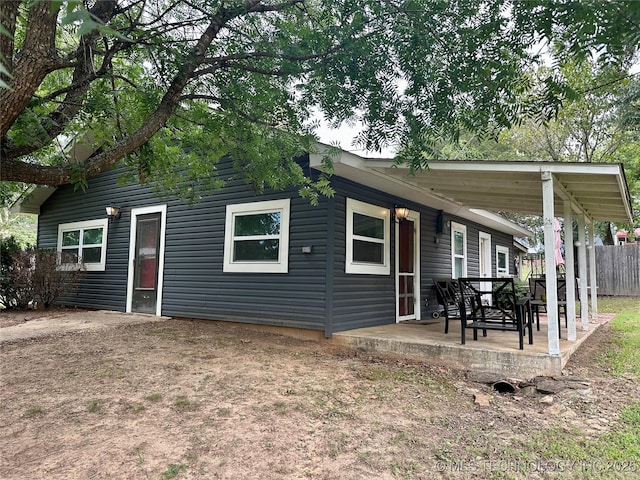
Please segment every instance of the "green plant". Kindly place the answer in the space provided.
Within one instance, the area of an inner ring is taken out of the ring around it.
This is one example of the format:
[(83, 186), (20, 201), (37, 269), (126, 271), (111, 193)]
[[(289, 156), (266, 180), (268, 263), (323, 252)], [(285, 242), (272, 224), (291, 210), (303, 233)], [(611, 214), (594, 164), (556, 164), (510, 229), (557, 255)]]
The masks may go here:
[(172, 479), (179, 475), (181, 471), (186, 470), (187, 466), (184, 464), (169, 464), (167, 470), (161, 473), (161, 476), (165, 479)]
[(103, 411), (103, 407), (104, 401), (101, 399), (94, 399), (89, 402), (87, 406), (87, 410), (92, 413), (100, 413)]
[(130, 402), (124, 399), (122, 399), (118, 402), (125, 410), (133, 412), (140, 412), (145, 410), (145, 406), (141, 403), (136, 403)]
[(82, 264), (73, 268), (61, 268), (59, 262), (59, 254), (54, 250), (39, 249), (15, 250), (16, 240), (3, 241), (2, 262), (2, 271), (0, 283), (0, 300), (6, 308), (25, 308), (36, 302), (42, 305), (46, 310), (61, 296), (70, 292), (76, 287), (78, 282), (84, 274), (84, 268)]
[(4, 239), (0, 239), (0, 302), (5, 308), (10, 309), (14, 308), (19, 309), (25, 308), (32, 302), (34, 297), (33, 286), (30, 278), (32, 269), (31, 259), (29, 255), (21, 250), (20, 246), (15, 237), (11, 236)]
[(34, 262), (35, 266), (32, 279), (35, 297), (36, 301), (41, 302), (45, 309), (50, 307), (62, 294), (67, 294), (75, 288), (79, 280), (84, 276), (85, 268), (83, 264), (76, 265), (72, 268), (60, 268), (59, 255), (55, 250), (45, 250), (41, 249), (34, 252)]
[(32, 406), (27, 409), (23, 416), (26, 418), (29, 418), (42, 414), (42, 409), (40, 406), (36, 405)]
[(611, 370), (614, 375), (630, 375), (640, 378), (640, 331), (637, 326), (640, 322), (640, 310), (638, 310), (636, 302), (636, 308), (632, 307), (628, 309), (620, 310), (618, 314), (610, 324), (613, 338), (613, 345), (605, 352), (603, 362), (612, 369)]
[(194, 410), (198, 408), (198, 403), (190, 400), (186, 395), (181, 395), (175, 398), (174, 405), (175, 407), (181, 410)]

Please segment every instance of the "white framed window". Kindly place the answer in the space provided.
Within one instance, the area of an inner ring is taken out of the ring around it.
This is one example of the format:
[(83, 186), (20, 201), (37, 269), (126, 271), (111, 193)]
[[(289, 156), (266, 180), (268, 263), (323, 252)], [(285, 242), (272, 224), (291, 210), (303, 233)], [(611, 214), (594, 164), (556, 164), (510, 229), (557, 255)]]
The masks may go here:
[(87, 271), (104, 271), (106, 263), (107, 233), (108, 229), (108, 220), (105, 218), (96, 220), (59, 224), (58, 229), (57, 251), (60, 255), (60, 263), (62, 267), (74, 267), (83, 263)]
[(243, 204), (227, 205), (226, 210), (224, 255), (223, 272), (283, 273), (288, 273), (289, 233), (290, 199), (247, 203)]
[(454, 279), (467, 276), (467, 230), (466, 226), (455, 222), (451, 222), (451, 242), (452, 264), (452, 277)]
[(345, 273), (358, 274), (390, 275), (390, 213), (389, 209), (347, 198), (346, 207), (346, 254)]
[(498, 277), (509, 277), (509, 248), (502, 246), (496, 246), (496, 272)]

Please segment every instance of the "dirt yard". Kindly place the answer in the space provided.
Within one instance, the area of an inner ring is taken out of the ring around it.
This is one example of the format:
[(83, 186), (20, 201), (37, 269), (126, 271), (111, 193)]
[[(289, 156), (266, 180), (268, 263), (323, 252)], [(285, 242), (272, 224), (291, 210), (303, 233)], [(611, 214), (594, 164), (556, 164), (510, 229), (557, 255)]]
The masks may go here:
[[(550, 395), (528, 387), (503, 395), (464, 373), (395, 358), (380, 358), (322, 343), (263, 333), (247, 327), (206, 321), (169, 320), (151, 323), (5, 342), (0, 351), (0, 479), (318, 479), (479, 478), (476, 471), (453, 471), (452, 462), (499, 461), (506, 453), (536, 438), (536, 432), (553, 427), (578, 428), (588, 436), (600, 436), (616, 423), (618, 411), (640, 397), (639, 384), (629, 379), (614, 379), (601, 367), (597, 357), (608, 343), (608, 326), (599, 328), (573, 358), (567, 372), (582, 379), (580, 389), (569, 389)], [(32, 321), (43, 312), (12, 314), (0, 313), (0, 327)], [(508, 478), (548, 478), (541, 472), (532, 472), (522, 476), (509, 472)]]

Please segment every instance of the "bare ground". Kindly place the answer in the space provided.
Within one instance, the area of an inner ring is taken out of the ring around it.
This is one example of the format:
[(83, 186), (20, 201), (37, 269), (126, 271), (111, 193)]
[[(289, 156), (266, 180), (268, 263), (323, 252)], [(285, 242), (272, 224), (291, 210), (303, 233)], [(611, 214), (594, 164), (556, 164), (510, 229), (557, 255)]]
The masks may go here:
[[(294, 339), (236, 325), (206, 321), (172, 320), (92, 331), (80, 332), (3, 343), (0, 353), (0, 479), (217, 479), (307, 479), (478, 478), (478, 472), (454, 470), (451, 462), (500, 461), (507, 452), (530, 442), (545, 428), (579, 428), (585, 436), (595, 438), (614, 426), (620, 409), (640, 397), (640, 385), (632, 379), (612, 378), (598, 360), (611, 338), (607, 325), (595, 332), (572, 358), (568, 371), (589, 381), (584, 390), (567, 390), (551, 396), (523, 389), (513, 394), (498, 394), (485, 384), (472, 381), (466, 373), (392, 357), (377, 357), (321, 342)], [(32, 321), (43, 312), (0, 313), (0, 327)], [(508, 473), (513, 478), (547, 478), (541, 471), (526, 474)], [(475, 402), (485, 395), (490, 399), (487, 407)], [(47, 314), (53, 318), (70, 312), (60, 311)]]

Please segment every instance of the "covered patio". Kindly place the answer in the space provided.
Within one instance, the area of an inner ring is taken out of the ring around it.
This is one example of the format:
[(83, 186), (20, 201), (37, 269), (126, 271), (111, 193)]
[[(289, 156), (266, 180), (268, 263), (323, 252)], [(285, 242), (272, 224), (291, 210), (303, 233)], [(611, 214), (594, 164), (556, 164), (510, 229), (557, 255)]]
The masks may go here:
[[(474, 220), (480, 211), (500, 211), (542, 216), (544, 223), (545, 269), (547, 319), (542, 330), (536, 333), (534, 345), (528, 345), (521, 352), (511, 342), (503, 343), (500, 339), (508, 332), (492, 332), (480, 341), (460, 345), (460, 333), (454, 330), (445, 336), (441, 325), (410, 325), (401, 324), (355, 330), (336, 334), (341, 340), (353, 344), (382, 345), (381, 338), (388, 338), (385, 349), (401, 347), (389, 347), (388, 341), (407, 342), (403, 349), (418, 349), (417, 345), (429, 345), (430, 355), (461, 361), (466, 368), (475, 364), (474, 358), (483, 358), (481, 364), (514, 371), (558, 374), (572, 353), (598, 322), (594, 225), (595, 221), (632, 222), (632, 207), (623, 167), (619, 164), (558, 163), (552, 162), (430, 161), (427, 169), (414, 171), (389, 159), (367, 159), (348, 152), (343, 152), (332, 159), (335, 173), (363, 184), (436, 209), (442, 209), (444, 213)], [(557, 274), (556, 269), (554, 219), (561, 216), (564, 221), (564, 239), (573, 239), (577, 233), (577, 241), (565, 247), (566, 305), (567, 326), (559, 337)], [(321, 155), (311, 155), (312, 166), (321, 166)], [(574, 245), (577, 251), (577, 272), (574, 265)], [(354, 335), (362, 337), (357, 343)], [(518, 357), (518, 367), (513, 364)]]

